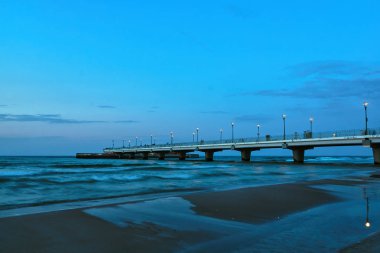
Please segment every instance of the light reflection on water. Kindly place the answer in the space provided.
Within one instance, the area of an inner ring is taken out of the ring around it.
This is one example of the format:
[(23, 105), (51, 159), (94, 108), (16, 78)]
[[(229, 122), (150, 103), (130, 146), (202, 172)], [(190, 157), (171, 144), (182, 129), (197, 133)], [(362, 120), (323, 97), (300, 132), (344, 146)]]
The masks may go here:
[[(328, 189), (338, 196), (345, 199), (344, 201), (320, 206), (284, 217), (277, 221), (265, 224), (253, 226), (249, 232), (233, 233), (229, 236), (205, 243), (184, 251), (187, 252), (209, 252), (207, 251), (227, 252), (336, 252), (343, 248), (358, 242), (377, 232), (380, 232), (380, 183), (373, 183), (363, 186), (359, 185), (353, 186), (321, 185), (316, 188)], [(366, 221), (370, 222), (370, 227), (366, 226)], [(366, 197), (362, 197), (365, 191)]]
[[(342, 199), (342, 201), (316, 207), (300, 212), (291, 214), (263, 224), (251, 224), (214, 218), (207, 216), (199, 216), (193, 212), (191, 203), (186, 200), (176, 197), (153, 200), (132, 204), (124, 204), (108, 207), (98, 207), (86, 209), (85, 212), (122, 227), (134, 224), (142, 225), (151, 223), (181, 231), (208, 231), (216, 234), (216, 239), (188, 246), (182, 250), (186, 252), (323, 252), (335, 252), (349, 245), (359, 242), (380, 229), (380, 200), (379, 196), (380, 188), (379, 182), (360, 185), (318, 185), (312, 187), (328, 190)], [(367, 227), (365, 222), (370, 222), (371, 226)]]

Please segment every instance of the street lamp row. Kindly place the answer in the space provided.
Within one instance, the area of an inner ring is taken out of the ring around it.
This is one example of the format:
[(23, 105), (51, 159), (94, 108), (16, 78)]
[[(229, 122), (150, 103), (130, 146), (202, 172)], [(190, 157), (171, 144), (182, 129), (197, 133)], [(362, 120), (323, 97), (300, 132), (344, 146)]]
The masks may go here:
[[(363, 104), (365, 112), (365, 128), (364, 135), (368, 135), (368, 119), (367, 108), (369, 104), (368, 102), (364, 102)], [(286, 119), (287, 115), (283, 113), (282, 117), (283, 121), (283, 140), (286, 140)], [(194, 143), (195, 139), (195, 135), (197, 144), (199, 141), (199, 128), (196, 128), (194, 133), (193, 131), (192, 136), (192, 140)], [(310, 124), (310, 137), (312, 137), (313, 133), (313, 126), (314, 118), (310, 116), (309, 120)], [(233, 121), (231, 124), (231, 131), (232, 142), (234, 142), (234, 129), (235, 125)], [(257, 141), (259, 141), (260, 137), (260, 129), (261, 125), (257, 123)], [(170, 133), (170, 142), (172, 146), (174, 137), (173, 132), (172, 130)], [(220, 129), (220, 142), (222, 142), (223, 138), (223, 129)], [(150, 137), (151, 147), (153, 144), (153, 135), (150, 135)], [(136, 135), (135, 146), (137, 146), (138, 142), (138, 138)], [(128, 146), (130, 149), (131, 145), (131, 140), (129, 140), (128, 142)], [(113, 139), (112, 142), (112, 147), (114, 148), (115, 141)], [(123, 149), (125, 146), (125, 140), (123, 140)], [(141, 144), (142, 146), (142, 142), (141, 140)]]

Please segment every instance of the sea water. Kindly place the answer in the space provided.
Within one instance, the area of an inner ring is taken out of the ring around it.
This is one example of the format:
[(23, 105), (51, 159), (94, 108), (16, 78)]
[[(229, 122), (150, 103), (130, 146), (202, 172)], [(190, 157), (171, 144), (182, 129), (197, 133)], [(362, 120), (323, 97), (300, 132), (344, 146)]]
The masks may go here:
[[(84, 212), (123, 227), (131, 223), (142, 224), (149, 222), (180, 231), (186, 223), (186, 230), (209, 231), (222, 235), (212, 240), (182, 248), (184, 252), (333, 252), (360, 241), (380, 230), (380, 181), (376, 178), (369, 178), (371, 174), (378, 173), (379, 168), (373, 165), (373, 157), (307, 157), (304, 164), (293, 164), (291, 157), (254, 157), (253, 162), (241, 162), (239, 157), (215, 157), (215, 162), (205, 162), (202, 158), (183, 161), (174, 160), (89, 160), (70, 157), (0, 157), (0, 217), (8, 217), (18, 215), (85, 207)], [(348, 179), (359, 183), (353, 187), (349, 185), (317, 184), (310, 186), (327, 190), (343, 200), (283, 216), (277, 220), (261, 224), (252, 224), (197, 215), (192, 208), (191, 203), (176, 195), (199, 191), (206, 191), (317, 180), (321, 179)], [(131, 201), (138, 201), (134, 205), (124, 204)], [(371, 222), (371, 227), (365, 226), (366, 222)]]
[(250, 162), (241, 162), (239, 157), (216, 157), (214, 162), (205, 162), (202, 158), (183, 161), (174, 160), (123, 160), (77, 159), (73, 157), (0, 157), (0, 210), (16, 209), (23, 207), (44, 206), (52, 204), (59, 204), (93, 200), (104, 200), (132, 196), (141, 196), (149, 194), (158, 194), (239, 188), (240, 187), (267, 185), (301, 181), (324, 179), (338, 179), (361, 176), (367, 176), (376, 170), (372, 157), (310, 157), (305, 159), (305, 164), (299, 165), (293, 164), (291, 157), (256, 157)]

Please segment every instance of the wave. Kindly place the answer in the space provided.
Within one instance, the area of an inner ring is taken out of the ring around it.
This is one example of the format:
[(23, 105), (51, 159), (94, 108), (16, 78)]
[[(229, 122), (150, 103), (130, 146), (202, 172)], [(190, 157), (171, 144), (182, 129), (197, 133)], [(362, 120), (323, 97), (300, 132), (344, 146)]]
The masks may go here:
[(68, 175), (73, 174), (71, 175), (87, 174), (104, 173), (119, 174), (125, 172), (129, 172), (150, 171), (152, 172), (157, 171), (172, 171), (174, 170), (166, 167), (153, 167), (151, 166), (149, 167), (126, 168), (122, 167), (115, 167), (112, 169), (100, 169), (90, 170), (62, 169), (47, 170), (36, 173), (40, 176)]
[[(77, 165), (71, 165), (64, 168), (64, 166), (57, 167), (57, 169), (44, 169), (22, 170), (8, 170), (0, 169), (0, 177), (12, 177), (29, 176), (33, 175), (34, 176), (45, 176), (68, 175), (81, 175), (101, 173), (109, 173), (113, 174), (127, 172), (150, 171), (152, 172), (157, 171), (173, 171), (175, 170), (167, 167), (154, 167), (156, 166), (143, 167), (139, 164), (138, 167), (133, 167), (129, 168), (121, 167), (117, 165), (108, 167), (113, 169), (108, 169), (102, 166), (85, 165), (81, 166)], [(83, 170), (83, 168), (93, 168), (93, 170)]]
[(35, 171), (21, 170), (0, 170), (0, 177), (4, 177), (21, 176), (26, 176), (35, 175), (39, 173)]
[(188, 179), (193, 178), (193, 176), (185, 174), (173, 174), (169, 175), (111, 175), (97, 176), (93, 176), (92, 179), (100, 182), (109, 181), (119, 181), (128, 182), (135, 181), (133, 182), (140, 181), (145, 181), (154, 179), (165, 180), (169, 179), (170, 180), (175, 179), (180, 180), (184, 180)]
[(207, 173), (200, 173), (199, 175), (202, 177), (228, 177), (235, 176), (235, 174), (227, 172), (211, 172)]
[(131, 175), (96, 175), (91, 177), (91, 179), (92, 179), (99, 182), (108, 181), (137, 181), (144, 180), (145, 178), (145, 176)]
[(142, 164), (137, 163), (135, 164), (131, 163), (133, 164), (128, 164), (116, 165), (119, 167), (136, 167), (143, 166), (147, 166), (147, 164), (141, 163)]
[(132, 164), (120, 164), (114, 163), (116, 164), (56, 164), (50, 165), (47, 167), (56, 168), (103, 168), (122, 167), (134, 167), (145, 166), (148, 164), (142, 164), (144, 163), (138, 164), (139, 163), (135, 164), (131, 163)]
[(12, 167), (29, 166), (37, 166), (41, 164), (39, 163), (33, 162), (29, 162), (29, 161), (27, 162), (0, 162), (0, 168), (3, 167)]
[(262, 174), (266, 175), (264, 174), (271, 175), (276, 175), (281, 176), (286, 175), (289, 173), (279, 172), (267, 172)]
[(13, 180), (9, 178), (1, 178), (0, 176), (0, 183), (4, 182), (8, 182)]
[[(53, 185), (62, 184), (73, 184), (71, 183), (80, 184), (88, 184), (95, 183), (98, 181), (94, 179), (86, 179), (70, 180), (66, 180), (50, 178), (33, 178), (23, 177), (21, 178), (0, 178), (0, 182), (10, 182), (25, 183), (29, 183), (31, 182), (35, 184), (49, 184)], [(17, 187), (21, 186), (22, 185), (18, 184)]]
[(55, 199), (31, 203), (16, 204), (12, 204), (0, 205), (0, 210), (14, 209), (18, 208), (31, 207), (48, 205), (57, 204), (74, 203), (88, 201), (95, 201), (113, 199), (136, 196), (142, 196), (152, 194), (175, 193), (182, 193), (200, 191), (205, 190), (205, 188), (197, 187), (190, 187), (186, 188), (167, 189), (157, 188), (148, 188), (139, 192), (124, 194), (106, 196), (90, 197), (81, 198), (75, 199)]
[(126, 169), (126, 171), (174, 171), (178, 169), (168, 167), (158, 166), (148, 166), (146, 167), (141, 167)]
[(194, 177), (192, 175), (182, 174), (158, 175), (137, 175), (115, 174), (111, 174), (109, 175), (103, 174), (86, 177), (50, 177), (0, 177), (0, 182), (19, 182), (17, 183), (26, 182), (30, 182), (44, 184), (57, 184), (61, 185), (70, 184), (90, 184), (104, 182), (130, 182), (145, 181), (154, 179), (163, 180), (186, 180)]
[(66, 169), (61, 169), (47, 170), (41, 171), (37, 173), (39, 176), (43, 176), (60, 175), (71, 175), (69, 174), (75, 175), (86, 174), (105, 173), (118, 173), (122, 172), (127, 171), (127, 169), (121, 168), (116, 168), (114, 169), (106, 169), (86, 170)]
[(150, 176), (150, 178), (165, 179), (173, 179), (184, 180), (193, 178), (194, 176), (186, 174), (173, 174), (171, 175), (166, 175), (154, 176)]
[(117, 166), (114, 164), (53, 164), (55, 165), (50, 165), (47, 167), (56, 168), (109, 168)]

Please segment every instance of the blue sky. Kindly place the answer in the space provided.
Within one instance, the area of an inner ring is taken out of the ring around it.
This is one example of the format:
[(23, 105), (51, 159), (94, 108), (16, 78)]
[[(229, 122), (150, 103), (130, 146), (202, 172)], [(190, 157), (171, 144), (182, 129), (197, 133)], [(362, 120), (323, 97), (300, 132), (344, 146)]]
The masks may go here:
[[(338, 1), (101, 1), (0, 1), (0, 151), (0, 155), (69, 155), (78, 152), (96, 152), (111, 144), (111, 140), (134, 139), (136, 135), (147, 144), (152, 133), (159, 142), (168, 142), (170, 130), (174, 132), (175, 141), (190, 141), (195, 128), (200, 127), (200, 137), (207, 140), (219, 138), (219, 129), (223, 128), (229, 135), (231, 122), (235, 122), (235, 137), (256, 136), (256, 124), (262, 124), (262, 134), (282, 134), (282, 113), (287, 113), (287, 128), (289, 133), (302, 132), (308, 129), (310, 115), (315, 118), (314, 131), (364, 128), (363, 100), (369, 101), (369, 127), (380, 127), (379, 97), (380, 93), (380, 30), (379, 1), (354, 0)], [(370, 149), (359, 148), (311, 150), (309, 154), (370, 154)], [(259, 154), (291, 154), (285, 151), (264, 151)]]

